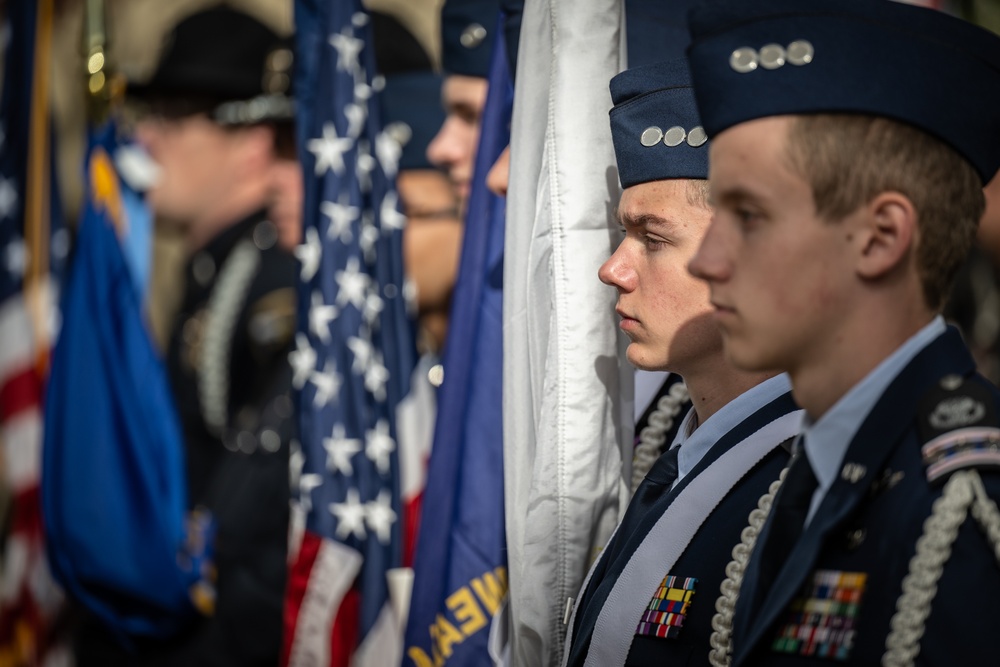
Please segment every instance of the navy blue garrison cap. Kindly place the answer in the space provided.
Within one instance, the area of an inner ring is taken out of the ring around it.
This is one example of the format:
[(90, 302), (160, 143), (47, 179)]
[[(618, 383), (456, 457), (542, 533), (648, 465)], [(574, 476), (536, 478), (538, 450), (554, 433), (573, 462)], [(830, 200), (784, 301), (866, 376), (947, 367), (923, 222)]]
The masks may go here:
[(387, 133), (401, 145), (402, 151), (399, 162), (399, 170), (433, 168), (426, 156), (426, 148), (444, 123), (445, 113), (441, 103), (442, 76), (434, 72), (430, 56), (409, 29), (394, 15), (373, 10), (370, 14), (373, 30), (376, 63), (379, 73), (385, 76), (385, 86), (381, 94), (382, 119)]
[(722, 0), (695, 8), (688, 17), (692, 40), (688, 53), (699, 110), (709, 137), (739, 123), (773, 115), (842, 112), (881, 116), (911, 124), (948, 144), (973, 165), (985, 183), (1000, 169), (1000, 37), (974, 25), (936, 11), (884, 0)]
[(457, 74), (482, 78), (488, 78), (491, 54), (496, 36), (500, 4), (499, 0), (446, 0), (441, 12), (442, 67), (446, 74)]
[(402, 145), (402, 153), (399, 163), (399, 170), (433, 168), (426, 156), (426, 149), (445, 121), (445, 114), (441, 104), (442, 76), (430, 71), (386, 75), (384, 88), (381, 97), (385, 129)]
[(613, 107), (610, 112), (611, 131), (622, 187), (627, 188), (644, 182), (679, 178), (708, 179), (708, 151), (707, 136), (701, 124), (697, 111), (686, 59), (679, 59), (633, 68), (619, 74), (612, 79), (610, 85)]

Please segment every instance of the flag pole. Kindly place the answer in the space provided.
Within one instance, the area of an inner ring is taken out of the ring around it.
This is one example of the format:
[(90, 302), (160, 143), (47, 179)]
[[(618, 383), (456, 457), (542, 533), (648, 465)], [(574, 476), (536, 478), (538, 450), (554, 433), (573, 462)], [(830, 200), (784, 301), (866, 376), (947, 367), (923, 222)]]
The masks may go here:
[(86, 90), (88, 119), (92, 125), (99, 125), (105, 121), (113, 108), (123, 99), (124, 89), (124, 80), (109, 61), (108, 48), (109, 42), (106, 18), (105, 0), (86, 0), (83, 34), (84, 77)]
[(25, 191), (25, 216), (24, 231), (29, 261), (24, 278), (24, 296), (37, 343), (35, 364), (39, 377), (44, 377), (48, 367), (49, 357), (46, 286), (49, 269), (48, 241), (50, 233), (49, 188), (50, 119), (49, 114), (49, 86), (51, 63), (51, 39), (53, 16), (53, 0), (38, 0), (35, 27), (36, 34), (31, 96), (31, 110)]

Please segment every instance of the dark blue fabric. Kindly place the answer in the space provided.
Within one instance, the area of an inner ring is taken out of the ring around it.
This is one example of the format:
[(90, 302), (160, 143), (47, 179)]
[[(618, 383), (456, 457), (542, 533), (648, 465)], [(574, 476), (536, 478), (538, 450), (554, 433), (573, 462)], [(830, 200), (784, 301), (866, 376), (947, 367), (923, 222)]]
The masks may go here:
[(682, 57), (690, 41), (687, 25), (686, 15), (691, 8), (704, 0), (671, 0), (667, 2), (660, 0), (625, 0), (625, 13), (627, 36), (627, 64), (631, 68)]
[(440, 129), (446, 117), (441, 102), (442, 76), (428, 70), (426, 72), (411, 72), (387, 75), (381, 97), (384, 126), (399, 122), (405, 123), (411, 132), (409, 140), (404, 143), (399, 163), (399, 170), (414, 169), (429, 169), (434, 168), (426, 156), (427, 147)]
[[(466, 223), (459, 273), (456, 283), (444, 359), (445, 378), (439, 393), (439, 411), (427, 479), (415, 563), (415, 578), (406, 636), (406, 665), (425, 665), (414, 656), (437, 656), (439, 652), (430, 630), (439, 614), (460, 627), (445, 599), (464, 587), (492, 575), (501, 586), (497, 591), (506, 594), (501, 395), (502, 385), (502, 285), (505, 200), (490, 193), (485, 186), (486, 173), (508, 143), (513, 91), (501, 39), (494, 55)], [(487, 652), (488, 624), (455, 646), (446, 664), (476, 666), (491, 663)], [(478, 597), (477, 602), (489, 617), (496, 609)]]
[(503, 30), (509, 69), (512, 80), (516, 78), (516, 66), (524, 4), (524, 0), (500, 0), (500, 7), (504, 18), (503, 23)]
[[(694, 8), (689, 17), (692, 42), (688, 51), (700, 114), (710, 138), (738, 123), (773, 115), (838, 112), (878, 115), (910, 124), (948, 143), (974, 166), (985, 184), (1000, 168), (1000, 59), (1000, 36), (941, 12), (886, 0), (765, 0), (722, 0)], [(815, 50), (811, 63), (802, 65), (785, 64), (770, 71), (761, 66), (746, 73), (737, 72), (729, 64), (734, 50), (748, 47), (757, 50), (770, 43), (785, 47), (797, 40), (807, 40)]]
[[(79, 229), (77, 250), (62, 303), (63, 325), (54, 353), (46, 401), (41, 494), (49, 559), (55, 576), (67, 591), (119, 635), (166, 636), (195, 614), (187, 590), (198, 578), (197, 571), (179, 568), (179, 557), (185, 536), (184, 516), (186, 497), (182, 442), (164, 366), (152, 343), (143, 317), (141, 296), (134, 283), (107, 210), (88, 195)], [(114, 154), (115, 125), (109, 124), (91, 139), (89, 157)], [(85, 191), (92, 193), (89, 169)]]
[[(699, 579), (698, 590), (713, 598), (707, 606), (700, 597), (698, 604), (699, 620), (684, 623), (683, 642), (661, 643), (652, 654), (659, 665), (672, 652), (679, 651), (686, 656), (699, 644), (706, 647), (701, 657), (707, 662), (708, 646), (715, 597), (725, 573), (725, 565), (730, 559), (731, 550), (739, 541), (740, 532), (747, 524), (747, 517), (759, 498), (777, 477), (788, 456), (781, 447), (760, 462), (734, 487), (701, 527), (670, 574)], [(609, 594), (635, 551), (674, 500), (694, 478), (731, 448), (767, 424), (797, 408), (787, 392), (759, 409), (717, 441), (693, 469), (673, 488), (665, 492), (640, 514), (636, 510), (636, 501), (631, 501), (622, 524), (632, 530), (619, 530), (603, 552), (578, 607), (568, 665), (578, 667), (585, 663), (596, 622)], [(650, 598), (667, 572), (650, 572)]]
[[(491, 71), (491, 56), (497, 36), (504, 28), (497, 28), (497, 17), (500, 11), (500, 0), (446, 0), (441, 10), (442, 68), (445, 74), (457, 74), (487, 79)], [(485, 38), (473, 40), (463, 44), (463, 34), (468, 38), (468, 31), (482, 27), (486, 32)]]
[[(736, 607), (733, 630), (734, 664), (817, 665), (816, 656), (780, 654), (771, 649), (779, 626), (792, 616), (790, 605), (818, 570), (864, 573), (867, 577), (848, 660), (836, 664), (879, 665), (903, 580), (934, 502), (941, 497), (942, 486), (929, 484), (920, 450), (924, 441), (919, 432), (921, 398), (936, 389), (941, 378), (953, 374), (986, 388), (993, 409), (1000, 405), (1000, 392), (974, 371), (975, 366), (956, 329), (951, 328), (925, 348), (897, 376), (876, 403), (849, 446), (844, 459), (865, 472), (861, 478), (837, 477), (787, 558), (771, 587), (759, 578), (763, 557), (773, 532), (771, 519), (764, 526), (747, 567)], [(960, 528), (938, 585), (920, 645), (918, 664), (937, 665), (993, 664), (996, 651), (996, 620), (1000, 615), (1000, 569), (987, 539), (974, 519), (967, 518)], [(994, 502), (1000, 497), (1000, 475), (994, 470), (979, 470), (985, 489)]]
[[(4, 55), (3, 85), (0, 106), (0, 175), (6, 210), (0, 212), (0, 246), (7, 254), (6, 266), (0, 269), (0, 303), (22, 290), (25, 266), (11, 259), (16, 258), (15, 247), (21, 247), (28, 232), (25, 228), (25, 203), (28, 199), (27, 172), (31, 120), (33, 115), (31, 92), (34, 82), (36, 16), (39, 4), (33, 0), (13, 0), (6, 3), (7, 40)], [(68, 245), (55, 169), (56, 142), (50, 130), (49, 160), (45, 167), (48, 187), (47, 213), (48, 236), (43, 239), (43, 252), (47, 253), (51, 277), (58, 283), (64, 269)], [(62, 244), (48, 245), (50, 237), (54, 239), (62, 238)]]
[(696, 107), (686, 59), (678, 59), (632, 68), (615, 76), (609, 85), (614, 106), (610, 112), (611, 129), (620, 179), (623, 188), (650, 181), (677, 178), (708, 179), (708, 143), (703, 141), (697, 146), (686, 140), (675, 146), (668, 146), (661, 139), (649, 147), (639, 140), (647, 129), (656, 128), (661, 135), (674, 127), (682, 127), (686, 134), (701, 126)]

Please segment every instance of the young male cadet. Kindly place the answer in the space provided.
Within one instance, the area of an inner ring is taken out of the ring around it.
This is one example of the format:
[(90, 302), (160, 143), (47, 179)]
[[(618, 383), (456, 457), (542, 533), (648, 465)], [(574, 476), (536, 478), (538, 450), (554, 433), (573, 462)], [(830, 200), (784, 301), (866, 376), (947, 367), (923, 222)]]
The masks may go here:
[(694, 402), (670, 448), (656, 461), (634, 496), (619, 527), (587, 578), (570, 624), (565, 662), (574, 666), (708, 664), (710, 625), (725, 568), (751, 514), (788, 461), (787, 451), (780, 446), (796, 436), (801, 417), (791, 399), (787, 376), (738, 370), (725, 361), (721, 336), (712, 319), (707, 289), (685, 271), (711, 220), (707, 200), (708, 145), (695, 110), (686, 61), (680, 59), (626, 71), (612, 79), (611, 128), (623, 191), (618, 210), (626, 237), (598, 273), (602, 281), (617, 288), (621, 328), (630, 339), (627, 359), (641, 369), (669, 369), (683, 376)]
[(983, 208), (982, 186), (997, 172), (1000, 156), (1000, 37), (946, 15), (893, 2), (840, 0), (763, 0), (751, 3), (729, 0), (692, 12), (690, 60), (701, 117), (710, 137), (713, 222), (690, 269), (707, 280), (729, 360), (746, 370), (783, 369), (790, 374), (795, 400), (806, 410), (802, 454), (795, 457), (746, 568), (733, 619), (733, 664), (816, 664), (819, 657), (860, 665), (995, 665), (1000, 611), (1000, 515), (994, 500), (1000, 493), (998, 391), (980, 376), (957, 331), (947, 328), (938, 314), (956, 269), (972, 243)]

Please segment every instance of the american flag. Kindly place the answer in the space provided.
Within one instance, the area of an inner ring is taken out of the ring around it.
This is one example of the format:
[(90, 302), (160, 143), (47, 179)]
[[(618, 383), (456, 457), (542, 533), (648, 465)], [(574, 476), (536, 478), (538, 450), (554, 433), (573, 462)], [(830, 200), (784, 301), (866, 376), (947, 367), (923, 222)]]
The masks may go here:
[(17, 0), (7, 3), (7, 15), (0, 34), (5, 52), (4, 88), (0, 104), (0, 499), (0, 520), (6, 518), (6, 534), (0, 554), (0, 654), (5, 665), (47, 665), (60, 652), (52, 629), (63, 598), (50, 576), (44, 553), (39, 493), (42, 433), (41, 396), (46, 374), (55, 301), (50, 273), (65, 259), (67, 240), (53, 178), (47, 97), (52, 8), (52, 0)]
[(369, 20), (359, 0), (300, 0), (296, 1), (297, 51), (296, 91), (299, 152), (305, 174), (304, 243), (295, 251), (301, 263), (299, 295), (299, 328), (290, 358), (300, 417), (300, 451), (293, 455), (293, 493), (305, 518), (305, 531), (292, 555), (286, 601), (283, 665), (397, 665), (401, 649), (401, 626), (392, 606), (387, 572), (400, 565), (402, 520), (396, 412), (408, 388), (415, 361), (415, 346), (402, 270), (402, 218), (393, 184), (401, 149), (381, 128)]

